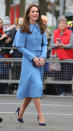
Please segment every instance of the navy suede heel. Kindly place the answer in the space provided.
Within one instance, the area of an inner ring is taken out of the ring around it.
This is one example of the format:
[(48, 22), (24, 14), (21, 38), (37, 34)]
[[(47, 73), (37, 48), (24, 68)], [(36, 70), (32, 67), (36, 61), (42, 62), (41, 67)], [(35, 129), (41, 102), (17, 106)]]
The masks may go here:
[[(19, 118), (17, 119), (20, 123), (24, 123), (24, 122), (22, 118)], [(16, 111), (16, 114), (17, 112), (19, 117), (20, 108), (19, 106)]]
[(23, 119), (19, 118), (17, 119), (20, 123), (24, 123)]
[(39, 123), (39, 126), (46, 126), (46, 123), (40, 123), (39, 121), (39, 117), (38, 115), (37, 119)]

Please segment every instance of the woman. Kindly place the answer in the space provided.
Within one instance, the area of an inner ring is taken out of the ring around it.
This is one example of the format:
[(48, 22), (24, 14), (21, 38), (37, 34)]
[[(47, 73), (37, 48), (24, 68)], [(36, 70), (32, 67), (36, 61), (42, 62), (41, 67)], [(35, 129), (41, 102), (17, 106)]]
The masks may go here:
[[(68, 30), (66, 26), (67, 26), (67, 21), (65, 17), (63, 16), (59, 16), (58, 19), (58, 27), (55, 31), (54, 29), (51, 40), (51, 44), (53, 49), (52, 54), (55, 54), (56, 53), (59, 60), (63, 60), (66, 59), (64, 60), (68, 59), (72, 59), (72, 56), (73, 52), (71, 48), (72, 48), (73, 44), (73, 33), (69, 30)], [(68, 80), (66, 81), (72, 80), (72, 64), (68, 62), (63, 62), (62, 61), (61, 66), (62, 71), (60, 73), (56, 74), (57, 80)], [(58, 88), (58, 92), (61, 96), (64, 95), (65, 95), (71, 91), (72, 91), (72, 89), (71, 85), (64, 85), (66, 84), (62, 85), (61, 84), (56, 88)]]
[(38, 113), (38, 117), (39, 125), (42, 126), (46, 126), (44, 115), (43, 115), (40, 103), (40, 97), (42, 97), (43, 92), (43, 81), (42, 83), (43, 77), (43, 66), (46, 58), (47, 46), (47, 40), (45, 32), (46, 27), (45, 26), (42, 21), (40, 11), (38, 6), (34, 4), (31, 4), (27, 9), (25, 14), (24, 21), (22, 28), (17, 31), (14, 41), (14, 44), (21, 53), (23, 54), (22, 63), (21, 73), (19, 87), (18, 85), (17, 97), (20, 99), (24, 99), (21, 107), (17, 108), (18, 116), (18, 121), (23, 123), (23, 114), (26, 108), (33, 99), (33, 101), (36, 107)]

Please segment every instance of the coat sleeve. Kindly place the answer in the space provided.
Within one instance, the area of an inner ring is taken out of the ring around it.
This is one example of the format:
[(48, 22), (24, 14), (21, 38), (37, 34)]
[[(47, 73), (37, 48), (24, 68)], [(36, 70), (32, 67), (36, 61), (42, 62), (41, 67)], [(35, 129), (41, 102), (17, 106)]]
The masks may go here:
[(45, 31), (42, 35), (42, 52), (40, 57), (44, 58), (45, 59), (46, 59), (47, 49), (47, 45), (48, 43), (46, 33)]
[(71, 33), (70, 42), (69, 44), (65, 45), (65, 49), (71, 49), (73, 46), (73, 33)]
[(51, 39), (51, 43), (50, 41), (52, 49), (56, 48), (56, 44), (54, 42), (54, 33), (52, 33)]
[(15, 46), (18, 50), (20, 52), (24, 55), (30, 60), (32, 60), (35, 56), (35, 55), (25, 48), (26, 40), (26, 33), (21, 33), (19, 29), (16, 34), (13, 42), (13, 46)]

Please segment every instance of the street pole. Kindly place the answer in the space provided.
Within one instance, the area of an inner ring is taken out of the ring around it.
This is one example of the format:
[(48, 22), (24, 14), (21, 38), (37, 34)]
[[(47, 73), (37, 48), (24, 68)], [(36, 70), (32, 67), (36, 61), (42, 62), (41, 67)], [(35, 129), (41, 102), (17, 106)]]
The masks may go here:
[(29, 5), (33, 3), (38, 5), (39, 1), (37, 0), (25, 0), (25, 11), (26, 9)]
[(52, 3), (52, 32), (54, 29), (54, 3)]
[(60, 8), (59, 15), (62, 16), (63, 15), (64, 5), (64, 0), (60, 0)]

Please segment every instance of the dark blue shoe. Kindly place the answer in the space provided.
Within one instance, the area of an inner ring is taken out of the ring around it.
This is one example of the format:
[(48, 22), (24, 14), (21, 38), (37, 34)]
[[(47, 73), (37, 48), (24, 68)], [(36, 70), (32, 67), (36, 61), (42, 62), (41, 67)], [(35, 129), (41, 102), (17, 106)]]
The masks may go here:
[[(20, 123), (24, 123), (24, 122), (22, 118), (19, 118), (17, 119)], [(16, 111), (16, 114), (17, 112), (19, 117), (20, 108), (19, 106)]]
[(39, 126), (46, 126), (46, 123), (39, 123)]
[(20, 108), (19, 106), (16, 111), (16, 114), (17, 112), (19, 117)]
[(17, 119), (20, 123), (24, 123), (23, 119), (19, 118)]
[(38, 115), (37, 119), (39, 123), (39, 126), (46, 126), (46, 123), (40, 123), (39, 121), (39, 117)]

